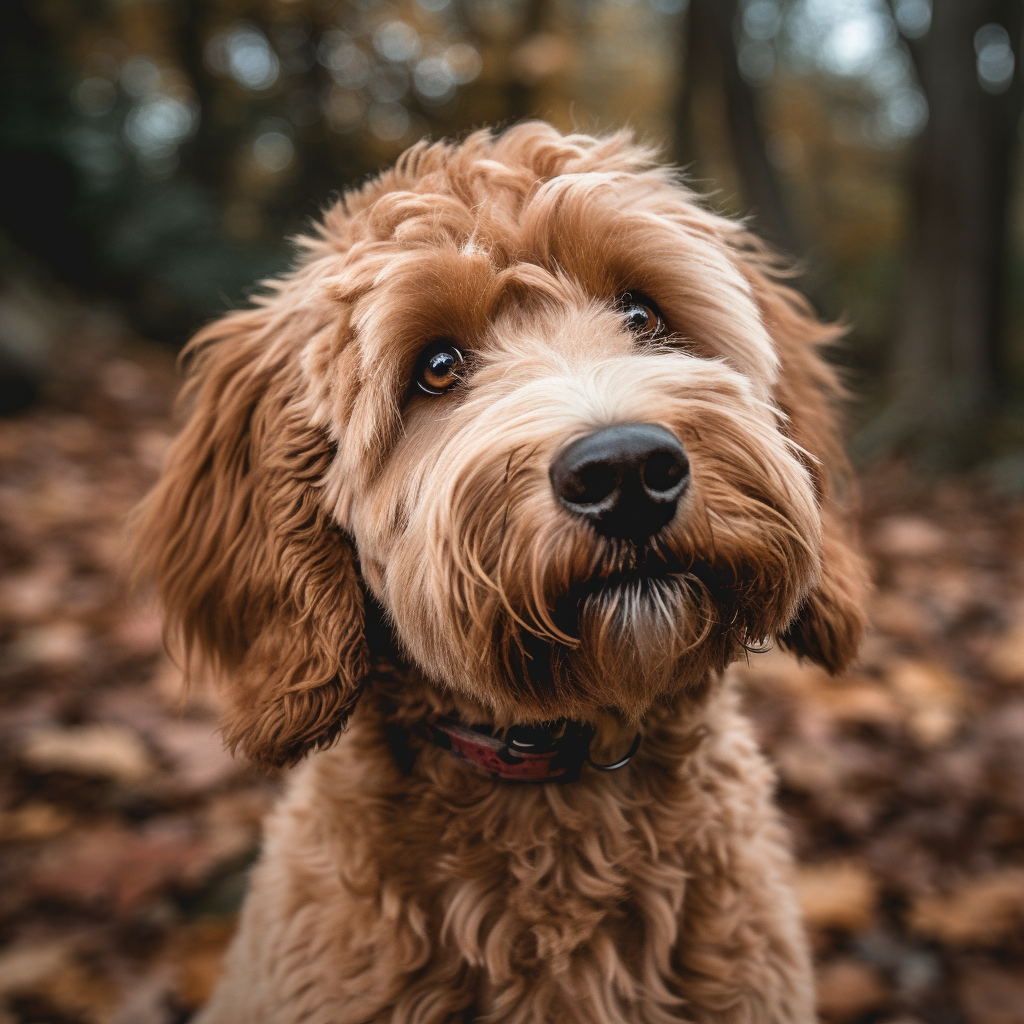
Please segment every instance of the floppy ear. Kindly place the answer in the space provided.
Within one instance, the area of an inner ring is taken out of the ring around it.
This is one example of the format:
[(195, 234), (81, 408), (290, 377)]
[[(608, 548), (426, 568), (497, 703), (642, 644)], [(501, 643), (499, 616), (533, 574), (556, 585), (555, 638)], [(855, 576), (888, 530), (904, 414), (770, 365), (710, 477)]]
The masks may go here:
[(160, 481), (135, 514), (131, 549), (139, 576), (152, 578), (164, 605), (167, 634), (184, 650), (186, 665), (211, 667), (225, 684), (226, 706), (222, 729), (226, 742), (263, 766), (292, 764), (308, 750), (329, 745), (341, 730), (356, 701), (367, 658), (363, 630), (363, 600), (352, 546), (321, 506), (318, 484), (334, 452), (328, 437), (308, 422), (298, 348), (320, 325), (271, 298), (258, 308), (233, 313), (200, 332), (186, 350), (193, 360), (183, 398), (192, 405), (187, 425), (172, 447)]
[(855, 657), (866, 623), (865, 603), (870, 584), (868, 564), (862, 553), (853, 516), (855, 492), (852, 470), (843, 449), (837, 414), (847, 398), (833, 368), (822, 358), (819, 349), (838, 340), (843, 329), (820, 323), (804, 296), (778, 282), (772, 275), (768, 259), (756, 250), (746, 256), (746, 271), (767, 328), (774, 341), (782, 367), (775, 393), (776, 401), (788, 419), (788, 435), (811, 457), (805, 461), (816, 486), (822, 523), (821, 573), (818, 581), (805, 598), (794, 619), (778, 639), (797, 655), (813, 660), (833, 674), (842, 671)]

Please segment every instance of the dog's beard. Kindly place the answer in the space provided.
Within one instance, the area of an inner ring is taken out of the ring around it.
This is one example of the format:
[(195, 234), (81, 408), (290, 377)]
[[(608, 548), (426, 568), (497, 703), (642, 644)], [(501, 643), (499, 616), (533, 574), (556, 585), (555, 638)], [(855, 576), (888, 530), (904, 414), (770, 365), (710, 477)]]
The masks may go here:
[[(433, 530), (422, 530), (431, 543), (404, 549), (409, 530), (388, 553), (393, 582), (385, 600), (406, 651), (431, 677), (486, 705), (504, 723), (570, 718), (586, 719), (606, 709), (636, 723), (660, 700), (702, 683), (734, 657), (741, 643), (773, 634), (785, 625), (814, 568), (791, 528), (772, 529), (778, 518), (731, 521), (719, 516), (714, 537), (700, 508), (689, 510), (652, 542), (641, 544), (603, 537), (586, 526), (551, 513), (545, 500), (498, 501), (477, 489), (473, 501), (437, 503), (445, 513)], [(424, 563), (423, 546), (431, 553)]]
[(618, 545), (602, 560), (594, 574), (576, 580), (550, 600), (552, 629), (540, 630), (505, 623), (501, 633), (504, 666), (514, 691), (529, 704), (550, 709), (550, 717), (566, 716), (569, 707), (615, 709), (631, 720), (641, 717), (653, 701), (704, 675), (708, 667), (723, 664), (729, 635), (738, 617), (733, 598), (734, 572), (716, 571), (696, 557), (674, 555), (666, 549)]
[(422, 547), (411, 546), (405, 560), (391, 552), (392, 585), (385, 601), (406, 652), (430, 677), (484, 704), (505, 724), (568, 718), (585, 720), (602, 711), (616, 711), (625, 721), (638, 722), (659, 701), (701, 684), (730, 661), (742, 643), (771, 635), (785, 626), (815, 567), (792, 530), (748, 527), (730, 529), (731, 522), (718, 518), (717, 549), (698, 509), (647, 545), (601, 537), (588, 527), (549, 514), (541, 502), (531, 517), (527, 502), (506, 519), (506, 504), (480, 501), (448, 504), (444, 524), (423, 573)]

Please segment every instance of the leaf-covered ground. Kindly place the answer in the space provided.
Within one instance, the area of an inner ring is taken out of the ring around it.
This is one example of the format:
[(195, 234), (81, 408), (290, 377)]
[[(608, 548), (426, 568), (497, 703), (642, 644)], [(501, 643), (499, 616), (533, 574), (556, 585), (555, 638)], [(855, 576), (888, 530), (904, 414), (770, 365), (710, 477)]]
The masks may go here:
[[(211, 992), (259, 841), (259, 823), (279, 785), (230, 760), (214, 733), (213, 708), (198, 696), (183, 704), (179, 675), (161, 652), (159, 618), (151, 607), (128, 604), (120, 581), (125, 516), (155, 477), (172, 430), (169, 407), (176, 380), (167, 354), (139, 346), (106, 351), (86, 325), (70, 331), (52, 399), (0, 426), (0, 1024), (167, 1024), (184, 1020)], [(801, 864), (799, 889), (815, 947), (822, 1014), (831, 1022), (1017, 1024), (1024, 1021), (1024, 502), (995, 494), (973, 479), (922, 483), (897, 466), (865, 474), (864, 534), (877, 566), (874, 627), (857, 670), (838, 682), (775, 653), (754, 656), (742, 672), (760, 737), (779, 767), (781, 804), (791, 823)]]

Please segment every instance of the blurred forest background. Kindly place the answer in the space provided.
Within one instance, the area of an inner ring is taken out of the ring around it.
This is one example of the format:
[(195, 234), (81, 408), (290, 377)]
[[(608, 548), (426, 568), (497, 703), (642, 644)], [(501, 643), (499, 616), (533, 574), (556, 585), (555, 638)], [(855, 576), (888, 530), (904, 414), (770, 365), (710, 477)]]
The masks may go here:
[(179, 345), (198, 324), (240, 301), (255, 280), (289, 265), (289, 238), (341, 188), (384, 166), (412, 141), (540, 115), (563, 129), (605, 130), (627, 124), (679, 162), (719, 209), (744, 216), (804, 268), (803, 285), (826, 317), (847, 319), (854, 328), (846, 355), (859, 396), (856, 452), (864, 458), (904, 449), (940, 466), (989, 463), (1005, 483), (1024, 484), (1024, 218), (1017, 160), (1024, 81), (1015, 68), (1024, 13), (1016, 0), (921, 0), (452, 0), (3, 0), (2, 138), (5, 186), (0, 197), (0, 248), (8, 313), (0, 337), (9, 373), (46, 357), (26, 305), (52, 279), (125, 313), (142, 334)]
[(174, 353), (198, 325), (243, 301), (258, 279), (288, 267), (294, 235), (341, 189), (386, 165), (410, 142), (538, 115), (567, 130), (601, 131), (629, 125), (682, 166), (716, 209), (745, 217), (800, 267), (799, 283), (823, 315), (851, 325), (839, 360), (851, 385), (852, 450), (863, 477), (862, 529), (877, 570), (872, 630), (857, 669), (839, 681), (776, 654), (754, 656), (740, 675), (761, 740), (779, 768), (780, 798), (800, 856), (798, 887), (816, 952), (821, 1011), (828, 1024), (1022, 1024), (1024, 1020), (1024, 191), (1021, 186), (1023, 0), (0, 0), (0, 797), (0, 1024), (179, 1024), (210, 994), (259, 843), (259, 820), (279, 788), (223, 753), (208, 696), (182, 697), (180, 674), (162, 651), (158, 610), (125, 601), (120, 562), (125, 517), (154, 479), (173, 431)]

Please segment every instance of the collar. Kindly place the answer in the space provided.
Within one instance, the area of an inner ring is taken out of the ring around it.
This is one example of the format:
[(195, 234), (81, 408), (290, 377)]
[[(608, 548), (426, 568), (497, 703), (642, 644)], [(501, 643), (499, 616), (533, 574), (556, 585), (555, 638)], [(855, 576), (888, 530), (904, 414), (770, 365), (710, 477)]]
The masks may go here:
[[(639, 749), (642, 735), (638, 732), (625, 756), (612, 764), (594, 763), (588, 750), (596, 732), (593, 725), (571, 720), (561, 720), (533, 726), (513, 726), (503, 731), (480, 725), (468, 725), (450, 717), (440, 717), (421, 724), (410, 731), (450, 752), (453, 756), (498, 780), (513, 782), (554, 782), (562, 784), (578, 780), (584, 763), (599, 771), (614, 771), (627, 765)], [(388, 725), (386, 732), (397, 762), (404, 774), (410, 774), (415, 755), (408, 747), (409, 728)]]

